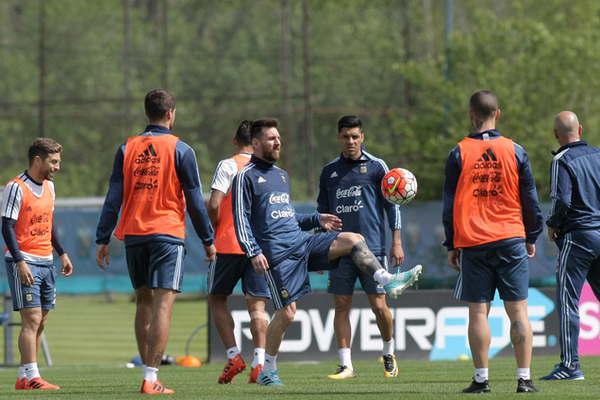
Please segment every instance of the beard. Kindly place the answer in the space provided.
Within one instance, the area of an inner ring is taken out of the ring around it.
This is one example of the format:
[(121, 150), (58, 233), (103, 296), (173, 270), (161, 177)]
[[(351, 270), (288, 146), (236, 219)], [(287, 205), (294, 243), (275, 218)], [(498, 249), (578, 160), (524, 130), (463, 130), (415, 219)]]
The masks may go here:
[(279, 150), (272, 150), (264, 153), (263, 156), (266, 161), (274, 163), (279, 160)]

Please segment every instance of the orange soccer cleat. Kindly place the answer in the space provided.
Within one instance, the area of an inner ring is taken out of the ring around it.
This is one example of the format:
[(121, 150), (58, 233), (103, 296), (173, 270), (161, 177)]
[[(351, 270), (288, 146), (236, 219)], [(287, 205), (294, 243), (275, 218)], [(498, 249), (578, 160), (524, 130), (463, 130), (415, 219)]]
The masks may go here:
[(242, 372), (246, 368), (246, 364), (240, 354), (239, 354), (234, 357), (228, 360), (221, 375), (219, 376), (218, 381), (219, 384), (226, 384), (231, 383), (232, 379), (238, 374)]
[(15, 389), (18, 390), (58, 390), (61, 388), (58, 386), (50, 383), (46, 381), (41, 377), (37, 377), (30, 380), (26, 378), (18, 378), (15, 384)]
[(252, 368), (251, 369), (248, 381), (248, 383), (257, 383), (258, 376), (259, 376), (262, 371), (263, 367), (263, 365), (259, 364)]
[(159, 395), (164, 394), (166, 395), (175, 393), (175, 391), (167, 388), (161, 384), (158, 380), (153, 383), (147, 380), (143, 380), (140, 390), (141, 394)]

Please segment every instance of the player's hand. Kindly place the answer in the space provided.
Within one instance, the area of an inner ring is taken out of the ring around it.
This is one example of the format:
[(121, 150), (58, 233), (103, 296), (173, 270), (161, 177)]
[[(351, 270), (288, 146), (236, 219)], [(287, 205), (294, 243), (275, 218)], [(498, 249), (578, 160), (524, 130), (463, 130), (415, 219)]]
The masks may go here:
[(16, 263), (17, 271), (19, 277), (21, 282), (24, 286), (29, 286), (33, 285), (34, 281), (34, 278), (30, 268), (29, 267), (25, 261), (20, 261)]
[(60, 256), (61, 263), (62, 264), (61, 269), (61, 271), (62, 275), (66, 276), (70, 276), (72, 274), (73, 270), (73, 266), (71, 261), (67, 253), (64, 253), (64, 254)]
[(459, 249), (456, 249), (448, 251), (448, 262), (451, 267), (452, 268), (457, 271), (460, 272), (460, 265), (459, 263), (460, 251)]
[(393, 266), (399, 265), (403, 264), (405, 257), (401, 242), (397, 242), (393, 241), (392, 246), (390, 250), (390, 260)]
[(342, 221), (337, 215), (321, 213), (319, 216), (320, 227), (328, 231), (340, 231), (342, 228)]
[(536, 252), (535, 244), (530, 243), (526, 243), (526, 248), (529, 259), (530, 258), (534, 257)]
[(110, 263), (110, 259), (109, 248), (108, 244), (99, 244), (97, 247), (96, 255), (97, 259), (97, 265), (103, 270), (107, 268)]
[(265, 256), (261, 253), (251, 258), (251, 263), (256, 273), (260, 274), (264, 274), (269, 268), (268, 262)]
[(554, 242), (558, 240), (559, 232), (559, 231), (553, 228), (549, 227), (547, 229), (548, 237), (551, 242)]
[(212, 262), (216, 260), (216, 248), (214, 244), (210, 244), (212, 245), (204, 245), (204, 248), (206, 256), (207, 261), (211, 261)]

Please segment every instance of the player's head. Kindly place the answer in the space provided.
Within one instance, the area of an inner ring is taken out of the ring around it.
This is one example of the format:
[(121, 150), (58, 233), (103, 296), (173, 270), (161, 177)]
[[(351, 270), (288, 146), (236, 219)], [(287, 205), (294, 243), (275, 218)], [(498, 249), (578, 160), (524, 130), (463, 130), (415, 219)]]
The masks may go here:
[(555, 137), (561, 146), (562, 146), (568, 143), (580, 140), (582, 135), (582, 127), (576, 114), (570, 111), (562, 111), (555, 116), (554, 123), (554, 133)]
[(175, 106), (175, 98), (164, 89), (154, 89), (146, 94), (144, 103), (146, 116), (151, 124), (158, 124), (167, 126), (171, 130), (174, 125), (176, 111)]
[(500, 118), (501, 112), (498, 103), (497, 97), (489, 90), (482, 90), (474, 93), (471, 97), (469, 103), (469, 113), (472, 124), (475, 128), (479, 128), (486, 123), (494, 123)]
[(251, 146), (252, 143), (251, 138), (251, 131), (252, 121), (244, 120), (240, 122), (235, 135), (233, 139), (234, 145), (241, 149), (247, 147)]
[(251, 140), (254, 152), (256, 156), (266, 161), (274, 163), (279, 159), (281, 146), (281, 141), (278, 129), (278, 121), (275, 119), (260, 119), (252, 122), (251, 129)]
[(362, 144), (364, 140), (364, 134), (362, 130), (362, 121), (356, 116), (348, 115), (340, 118), (338, 122), (338, 140), (344, 157), (352, 159), (357, 159), (361, 156), (362, 150)]
[(53, 139), (44, 137), (45, 138), (37, 138), (28, 149), (29, 168), (34, 174), (43, 178), (44, 179), (52, 180), (55, 173), (59, 171), (60, 167), (62, 146)]

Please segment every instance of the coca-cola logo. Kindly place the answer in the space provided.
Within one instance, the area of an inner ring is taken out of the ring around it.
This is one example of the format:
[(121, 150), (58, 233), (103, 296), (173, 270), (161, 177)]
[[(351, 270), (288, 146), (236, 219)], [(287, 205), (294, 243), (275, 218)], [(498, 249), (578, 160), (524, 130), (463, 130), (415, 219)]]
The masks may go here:
[(346, 198), (353, 197), (360, 197), (362, 194), (362, 186), (358, 185), (343, 189), (338, 188), (336, 191), (336, 199)]
[(288, 193), (281, 193), (279, 194), (271, 194), (269, 197), (269, 203), (272, 204), (289, 204), (289, 201), (290, 197)]

